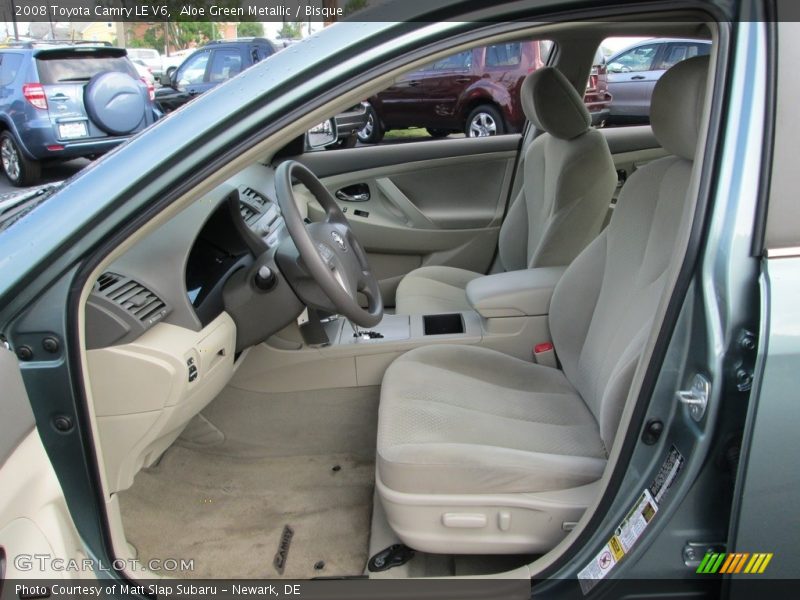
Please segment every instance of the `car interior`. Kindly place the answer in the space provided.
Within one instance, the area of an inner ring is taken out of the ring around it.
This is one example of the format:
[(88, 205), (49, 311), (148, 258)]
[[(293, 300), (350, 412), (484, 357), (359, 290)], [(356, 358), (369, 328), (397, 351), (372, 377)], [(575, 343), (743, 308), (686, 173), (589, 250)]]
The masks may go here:
[[(433, 577), (482, 575), (531, 577), (567, 548), (603, 496), (637, 393), (690, 232), (702, 159), (716, 49), (716, 29), (697, 14), (630, 20), (515, 24), (481, 39), (455, 37), (326, 103), (230, 164), (153, 218), (103, 259), (83, 291), (81, 325), (85, 385), (114, 551), (120, 557), (194, 559), (194, 571), (167, 574), (195, 578)], [(464, 49), (510, 39), (552, 39), (549, 66), (530, 73), (521, 90), (528, 126), (525, 133), (473, 139), (448, 139), (304, 152), (301, 133), (383, 88), (409, 70)], [(659, 80), (652, 98), (651, 125), (594, 130), (581, 98), (598, 45), (609, 36), (666, 36), (712, 40), (712, 55), (679, 62)]]

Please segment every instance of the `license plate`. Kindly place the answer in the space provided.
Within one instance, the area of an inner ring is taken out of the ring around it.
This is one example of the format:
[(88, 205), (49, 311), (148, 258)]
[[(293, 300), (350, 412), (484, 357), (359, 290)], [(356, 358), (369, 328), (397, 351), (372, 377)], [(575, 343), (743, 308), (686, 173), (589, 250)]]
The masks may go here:
[(82, 121), (76, 121), (78, 122), (58, 123), (59, 139), (67, 139), (85, 137), (88, 135), (86, 123)]

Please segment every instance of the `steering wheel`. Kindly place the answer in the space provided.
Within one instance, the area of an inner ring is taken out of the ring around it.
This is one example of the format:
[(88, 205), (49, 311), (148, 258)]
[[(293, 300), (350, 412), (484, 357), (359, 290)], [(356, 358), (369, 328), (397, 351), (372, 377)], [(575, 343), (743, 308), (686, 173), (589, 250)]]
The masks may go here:
[[(297, 294), (307, 305), (342, 314), (359, 326), (370, 327), (379, 323), (383, 315), (383, 304), (378, 281), (370, 269), (365, 252), (353, 233), (349, 223), (333, 197), (318, 178), (305, 166), (295, 161), (285, 161), (277, 169), (275, 182), (278, 202), (291, 240), (301, 260), (296, 262), (294, 268), (282, 269)], [(321, 222), (306, 223), (298, 208), (292, 185), (294, 178), (304, 184), (325, 211), (325, 220)], [(310, 277), (324, 293), (323, 297), (301, 281), (304, 275)], [(362, 308), (358, 302), (358, 291), (368, 299), (368, 308)], [(289, 255), (291, 249), (279, 248), (279, 257)]]

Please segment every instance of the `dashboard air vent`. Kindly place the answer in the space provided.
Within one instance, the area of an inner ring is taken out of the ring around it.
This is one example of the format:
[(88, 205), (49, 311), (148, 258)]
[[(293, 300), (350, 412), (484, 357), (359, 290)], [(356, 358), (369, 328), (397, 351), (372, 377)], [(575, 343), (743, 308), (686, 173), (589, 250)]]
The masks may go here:
[(248, 205), (240, 202), (240, 211), (243, 219), (248, 226), (252, 225), (257, 221), (261, 214), (255, 210)]
[(97, 279), (97, 291), (102, 292), (111, 286), (119, 282), (121, 276), (111, 273), (104, 273)]
[(267, 199), (263, 195), (256, 191), (251, 188), (242, 186), (239, 189), (240, 195), (240, 199), (247, 201), (260, 207), (263, 207), (267, 203)]
[(243, 219), (248, 226), (252, 226), (265, 212), (265, 208), (270, 202), (266, 197), (252, 188), (244, 186), (239, 186), (238, 191), (239, 191), (240, 209)]
[(107, 298), (144, 323), (153, 323), (166, 315), (166, 305), (157, 295), (141, 284), (133, 280), (111, 273), (104, 273), (98, 280), (98, 291)]

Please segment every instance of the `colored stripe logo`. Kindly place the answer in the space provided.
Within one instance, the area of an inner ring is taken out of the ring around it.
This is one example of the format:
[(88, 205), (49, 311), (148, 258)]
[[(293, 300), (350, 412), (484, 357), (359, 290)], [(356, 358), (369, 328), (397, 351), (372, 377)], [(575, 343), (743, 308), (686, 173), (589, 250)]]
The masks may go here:
[(704, 557), (697, 569), (695, 573), (702, 574), (737, 574), (741, 573), (748, 574), (762, 574), (773, 557), (773, 553), (715, 553), (709, 552)]

